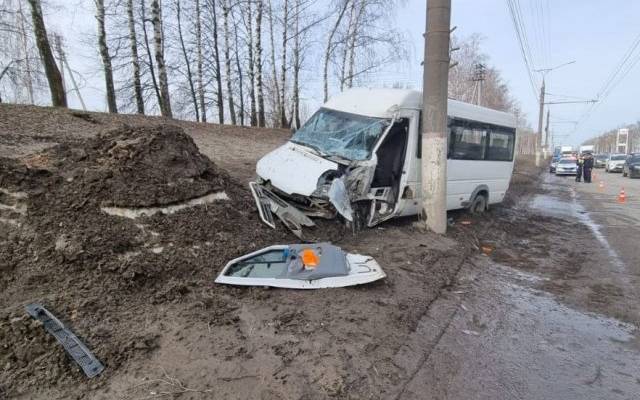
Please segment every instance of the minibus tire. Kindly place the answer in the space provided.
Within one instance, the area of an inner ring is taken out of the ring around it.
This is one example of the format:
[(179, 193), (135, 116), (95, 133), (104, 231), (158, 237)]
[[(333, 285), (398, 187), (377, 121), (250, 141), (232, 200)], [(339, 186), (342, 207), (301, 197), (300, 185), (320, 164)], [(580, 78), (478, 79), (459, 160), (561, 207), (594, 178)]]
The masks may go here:
[(480, 214), (484, 212), (486, 210), (487, 206), (487, 199), (485, 195), (481, 193), (478, 193), (475, 197), (471, 204), (469, 208), (470, 213), (473, 214)]

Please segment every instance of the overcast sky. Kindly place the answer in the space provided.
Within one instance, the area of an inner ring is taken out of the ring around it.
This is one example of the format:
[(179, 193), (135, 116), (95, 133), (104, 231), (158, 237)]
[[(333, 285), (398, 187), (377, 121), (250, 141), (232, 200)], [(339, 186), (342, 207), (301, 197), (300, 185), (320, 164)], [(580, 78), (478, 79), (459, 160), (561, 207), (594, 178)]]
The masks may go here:
[[(608, 77), (640, 34), (640, 1), (616, 0), (518, 0), (526, 27), (533, 60), (533, 68), (549, 68), (572, 60), (576, 63), (557, 69), (547, 75), (547, 93), (571, 97), (548, 96), (547, 100), (551, 101), (595, 98)], [(478, 33), (483, 35), (482, 50), (490, 56), (489, 63), (500, 71), (525, 112), (532, 127), (537, 127), (538, 101), (533, 91), (514, 30), (506, 0), (452, 0), (452, 25), (457, 26), (456, 34), (462, 36)], [(600, 132), (640, 120), (640, 63), (638, 63), (581, 124), (575, 129), (573, 124), (565, 122), (579, 120), (590, 107), (584, 104), (551, 105), (552, 132), (558, 137), (558, 142), (577, 144)], [(53, 25), (68, 38), (77, 38), (68, 40), (70, 62), (87, 78), (83, 91), (90, 108), (105, 111), (103, 84), (95, 47), (86, 42), (95, 30), (92, 0), (53, 0), (53, 4), (65, 5), (47, 16), (47, 23)], [(420, 65), (422, 59), (426, 1), (422, 0), (406, 0), (392, 22), (407, 35), (410, 55), (409, 63), (377, 73), (370, 86), (404, 82), (417, 88), (421, 87), (422, 72)], [(319, 89), (316, 97), (313, 92), (304, 95), (311, 108), (318, 106), (321, 95)], [(71, 106), (79, 107), (77, 100), (70, 97)], [(640, 47), (632, 56), (640, 58)], [(541, 81), (537, 73), (536, 85)]]
[[(574, 64), (557, 69), (547, 75), (547, 92), (556, 95), (574, 96), (581, 98), (594, 98), (607, 79), (640, 34), (640, 1), (615, 0), (519, 0), (533, 58), (534, 68), (545, 68), (576, 60)], [(483, 35), (482, 49), (490, 56), (490, 63), (499, 69), (526, 113), (533, 128), (537, 128), (538, 100), (531, 87), (514, 30), (506, 0), (452, 0), (452, 25), (457, 27), (456, 34), (465, 36), (476, 32)], [(589, 107), (583, 104), (561, 105), (551, 105), (551, 129), (558, 137), (558, 141), (574, 144), (603, 131), (640, 120), (640, 64), (638, 62), (585, 121), (575, 129), (573, 124), (559, 122), (579, 120)], [(422, 33), (424, 29), (425, 0), (409, 0), (406, 7), (400, 10), (397, 20), (401, 27), (408, 27), (414, 48), (415, 64), (421, 60)], [(556, 96), (547, 96), (549, 101), (575, 100)], [(415, 70), (413, 80), (421, 80), (419, 68)], [(640, 59), (640, 47), (634, 54), (636, 59)], [(567, 134), (572, 136), (560, 137)]]

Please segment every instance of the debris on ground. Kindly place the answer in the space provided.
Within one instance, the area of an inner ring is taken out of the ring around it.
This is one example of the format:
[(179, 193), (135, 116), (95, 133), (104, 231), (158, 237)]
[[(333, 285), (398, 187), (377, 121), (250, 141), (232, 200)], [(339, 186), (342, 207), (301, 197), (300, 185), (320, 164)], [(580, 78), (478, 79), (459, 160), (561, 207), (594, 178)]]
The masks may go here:
[[(0, 380), (13, 391), (26, 390), (37, 382), (46, 385), (61, 384), (77, 379), (62, 350), (50, 345), (50, 337), (22, 318), (24, 305), (34, 301), (70, 317), (75, 329), (112, 371), (132, 359), (144, 356), (158, 346), (158, 332), (143, 326), (132, 326), (130, 319), (135, 315), (145, 315), (153, 304), (169, 304), (206, 289), (213, 272), (221, 266), (220, 262), (274, 242), (291, 240), (289, 234), (264, 230), (253, 210), (251, 195), (246, 189), (199, 152), (193, 140), (179, 128), (167, 125), (141, 128), (120, 128), (83, 141), (68, 141), (21, 160), (0, 158), (0, 203), (14, 205), (2, 208), (0, 217), (13, 220), (15, 224), (0, 221), (0, 301), (0, 344)], [(174, 213), (140, 215), (136, 220), (104, 212), (106, 206), (132, 212), (146, 208), (176, 207), (211, 194), (222, 192), (228, 197), (209, 204), (194, 204)]]
[(318, 243), (314, 244), (296, 244), (271, 246), (230, 261), (220, 273), (215, 282), (225, 284), (249, 286), (275, 287), (297, 289), (312, 289), (333, 288), (360, 285), (383, 279), (386, 275), (380, 266), (372, 257), (347, 253), (338, 247), (327, 243)]
[(94, 377), (101, 373), (105, 368), (102, 364), (72, 331), (68, 328), (52, 313), (40, 304), (33, 303), (26, 306), (27, 313), (33, 318), (41, 323), (46, 331), (56, 338), (67, 352), (80, 367), (88, 378)]

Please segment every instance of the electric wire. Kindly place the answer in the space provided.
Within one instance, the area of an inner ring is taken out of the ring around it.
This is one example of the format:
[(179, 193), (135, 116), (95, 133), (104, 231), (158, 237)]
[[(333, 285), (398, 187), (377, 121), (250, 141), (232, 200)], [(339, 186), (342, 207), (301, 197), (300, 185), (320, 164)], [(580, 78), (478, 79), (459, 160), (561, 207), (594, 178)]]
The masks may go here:
[(604, 101), (608, 98), (611, 93), (626, 77), (634, 68), (640, 60), (640, 50), (638, 53), (634, 54), (639, 48), (640, 44), (640, 33), (633, 41), (628, 49), (621, 58), (609, 75), (597, 93), (596, 98), (598, 101), (588, 106), (579, 119), (579, 123), (575, 127), (574, 132), (594, 114)]
[(514, 28), (516, 37), (527, 73), (533, 94), (536, 99), (538, 98), (536, 87), (537, 87), (533, 72), (530, 51), (527, 51), (528, 47), (528, 42), (521, 28), (521, 20), (519, 19), (514, 0), (506, 0), (507, 5)]

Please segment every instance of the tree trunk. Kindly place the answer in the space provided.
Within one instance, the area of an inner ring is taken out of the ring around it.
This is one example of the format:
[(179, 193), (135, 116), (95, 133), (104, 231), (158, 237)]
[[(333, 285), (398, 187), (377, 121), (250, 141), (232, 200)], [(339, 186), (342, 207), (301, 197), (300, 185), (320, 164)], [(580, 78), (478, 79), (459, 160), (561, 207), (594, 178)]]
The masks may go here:
[[(7, 72), (8, 72), (13, 62), (13, 60), (11, 60), (0, 72), (0, 83)], [(1, 92), (0, 93), (0, 103), (2, 103), (2, 99)]]
[(34, 104), (35, 100), (34, 97), (33, 80), (31, 68), (31, 62), (29, 53), (28, 48), (28, 42), (26, 29), (25, 24), (25, 17), (22, 8), (22, 2), (19, 2), (18, 15), (19, 13), (19, 25), (21, 40), (22, 49), (24, 54), (24, 58), (25, 70), (27, 81), (26, 81), (30, 104)]
[(340, 82), (340, 91), (343, 92), (346, 81), (348, 52), (349, 48), (348, 44), (352, 35), (352, 30), (353, 32), (355, 18), (356, 0), (352, 0), (351, 3), (349, 18), (347, 33), (343, 46), (341, 61)]
[(34, 32), (38, 48), (44, 67), (51, 94), (52, 105), (56, 107), (67, 107), (67, 100), (61, 75), (56, 64), (47, 35), (45, 24), (43, 18), (41, 4), (40, 0), (28, 0), (31, 7), (32, 20)]
[(273, 12), (273, 8), (270, 0), (269, 2), (269, 16), (270, 38), (270, 50), (271, 60), (272, 74), (274, 83), (276, 98), (276, 113), (275, 124), (278, 125), (279, 123), (279, 118), (281, 114), (280, 109), (281, 105), (280, 92), (278, 78), (276, 70), (275, 53), (274, 29)]
[(212, 15), (214, 50), (215, 75), (217, 91), (216, 95), (218, 111), (218, 119), (220, 124), (224, 124), (224, 104), (222, 88), (222, 77), (220, 65), (220, 59), (218, 37), (217, 15), (216, 8), (216, 2), (213, 0), (211, 2), (211, 9)]
[(200, 0), (195, 0), (195, 8), (196, 18), (195, 22), (197, 57), (197, 75), (198, 95), (200, 104), (201, 120), (202, 122), (206, 122), (205, 95), (205, 91), (203, 81), (203, 63), (202, 40), (201, 15)]
[(287, 35), (289, 9), (288, 4), (288, 0), (284, 0), (283, 34), (282, 37), (282, 51), (281, 74), (280, 96), (279, 96), (281, 103), (279, 108), (280, 110), (280, 126), (284, 128), (288, 128), (289, 124), (286, 114), (286, 103), (285, 99), (286, 87), (286, 72), (287, 50), (287, 44), (288, 40)]
[[(360, 0), (360, 7), (355, 18), (351, 35), (349, 38), (349, 66), (348, 73), (346, 77), (347, 81), (347, 87), (352, 89), (353, 85), (353, 81), (355, 64), (355, 47), (358, 34), (360, 21), (366, 5), (366, 0)], [(355, 5), (356, 0), (353, 0)]]
[(162, 25), (162, 17), (160, 7), (159, 0), (152, 0), (151, 5), (152, 19), (152, 23), (154, 30), (154, 39), (155, 57), (158, 70), (159, 79), (160, 97), (161, 100), (160, 105), (161, 114), (168, 118), (172, 118), (172, 114), (168, 84), (168, 80), (164, 56), (164, 41)]
[(296, 130), (300, 128), (301, 123), (300, 118), (300, 98), (299, 77), (299, 73), (301, 68), (300, 53), (300, 37), (301, 33), (299, 27), (300, 0), (296, 0), (295, 7), (295, 21), (294, 52), (294, 67), (293, 98), (293, 113), (292, 117)]
[(178, 32), (179, 40), (182, 52), (184, 59), (187, 72), (187, 79), (194, 108), (196, 122), (200, 120), (199, 108), (198, 103), (195, 87), (193, 82), (193, 78), (190, 65), (191, 64), (188, 55), (184, 40), (183, 33), (182, 34), (181, 9), (180, 0), (176, 0), (176, 15)]
[(137, 37), (135, 28), (135, 24), (133, 8), (133, 0), (127, 0), (127, 11), (129, 34), (129, 38), (132, 62), (133, 70), (133, 83), (137, 109), (137, 114), (144, 114), (144, 104), (141, 81), (140, 70), (140, 66), (137, 43)]
[(256, 29), (256, 77), (257, 101), (258, 105), (257, 109), (258, 117), (258, 126), (263, 127), (265, 126), (265, 109), (264, 104), (263, 81), (262, 51), (261, 33), (262, 28), (263, 0), (257, 0)]
[(162, 102), (160, 90), (158, 84), (155, 73), (155, 69), (153, 61), (153, 57), (151, 52), (151, 48), (149, 42), (149, 36), (146, 27), (147, 20), (146, 17), (146, 13), (145, 0), (141, 1), (140, 0), (142, 22), (144, 42), (145, 42), (145, 48), (147, 55), (149, 65), (149, 69), (150, 73), (155, 94), (157, 99), (158, 105)]
[(58, 58), (59, 66), (58, 66), (60, 73), (63, 86), (64, 92), (67, 93), (65, 78), (63, 58), (63, 54), (61, 37), (57, 33), (53, 33), (53, 41), (54, 51), (58, 53)]
[(243, 75), (240, 61), (238, 45), (238, 29), (237, 31), (238, 24), (234, 22), (234, 33), (235, 55), (236, 67), (238, 75), (239, 97), (239, 109), (238, 116), (239, 114), (240, 125), (244, 125), (245, 110), (243, 82)]
[(249, 1), (247, 5), (247, 20), (248, 40), (248, 44), (247, 48), (248, 52), (248, 61), (250, 86), (249, 97), (251, 105), (250, 116), (250, 126), (257, 126), (256, 94), (255, 89), (255, 63), (253, 47), (253, 28), (252, 1)]
[(230, 6), (228, 0), (223, 0), (223, 23), (224, 39), (225, 73), (229, 111), (232, 126), (237, 124), (236, 119), (233, 93), (232, 89), (231, 70), (230, 48), (229, 41), (229, 21)]
[(338, 29), (347, 8), (349, 4), (349, 0), (345, 0), (339, 12), (338, 17), (331, 31), (330, 31), (326, 46), (324, 55), (323, 76), (324, 102), (328, 101), (328, 70), (329, 62), (333, 48), (333, 38), (335, 34)]
[(113, 72), (109, 50), (107, 45), (105, 23), (105, 13), (104, 0), (94, 0), (96, 8), (96, 17), (98, 24), (98, 40), (99, 52), (102, 60), (104, 75), (108, 109), (110, 113), (118, 113), (117, 108), (115, 91), (113, 77)]
[(87, 108), (75, 79), (74, 74), (70, 67), (64, 51), (61, 46), (61, 68), (66, 67), (68, 74), (78, 98), (81, 104), (83, 111), (87, 111)]

